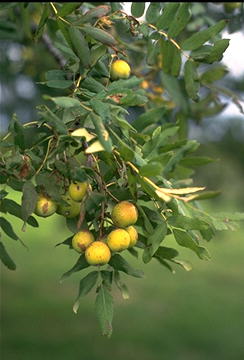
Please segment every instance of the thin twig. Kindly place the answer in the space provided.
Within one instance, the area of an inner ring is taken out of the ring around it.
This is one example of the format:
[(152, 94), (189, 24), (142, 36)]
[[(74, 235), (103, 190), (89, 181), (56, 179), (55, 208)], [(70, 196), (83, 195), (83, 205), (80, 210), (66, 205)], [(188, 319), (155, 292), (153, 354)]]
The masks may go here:
[(55, 59), (62, 69), (64, 69), (67, 63), (67, 60), (63, 56), (59, 50), (55, 47), (54, 46), (49, 36), (45, 33), (46, 34), (43, 34), (41, 38), (43, 42), (47, 49)]
[(182, 53), (186, 58), (191, 60), (194, 61), (194, 59), (192, 57), (185, 53), (184, 52), (183, 50), (178, 43), (165, 32), (161, 30), (158, 30), (154, 25), (150, 24), (145, 24), (149, 27), (153, 29), (158, 33), (163, 36), (173, 44), (176, 48), (182, 52)]

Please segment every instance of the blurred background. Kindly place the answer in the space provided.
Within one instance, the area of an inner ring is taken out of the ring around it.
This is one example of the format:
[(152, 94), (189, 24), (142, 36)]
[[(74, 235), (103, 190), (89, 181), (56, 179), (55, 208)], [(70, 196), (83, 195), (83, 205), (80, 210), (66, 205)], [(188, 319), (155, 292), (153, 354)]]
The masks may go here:
[[(8, 248), (18, 267), (14, 273), (1, 267), (1, 320), (2, 356), (3, 360), (63, 360), (67, 359), (98, 360), (114, 357), (118, 360), (126, 359), (155, 360), (204, 360), (208, 359), (239, 360), (244, 359), (244, 266), (244, 226), (235, 232), (221, 232), (207, 246), (212, 256), (211, 262), (201, 261), (187, 249), (181, 249), (185, 259), (192, 263), (193, 269), (190, 273), (177, 268), (173, 275), (155, 261), (143, 266), (128, 253), (128, 262), (145, 270), (145, 279), (134, 279), (124, 276), (130, 290), (130, 299), (124, 301), (115, 290), (115, 301), (114, 332), (111, 339), (102, 338), (94, 312), (94, 292), (82, 299), (77, 316), (72, 311), (72, 306), (78, 290), (78, 283), (81, 277), (79, 273), (59, 283), (59, 277), (75, 263), (77, 256), (67, 248), (53, 246), (70, 235), (61, 217), (55, 215), (48, 219), (40, 220), (40, 230), (27, 227), (26, 233), (21, 233), (21, 223), (14, 217), (14, 226), (29, 249), (9, 239)], [(210, 190), (220, 190), (222, 195), (211, 201), (206, 201), (203, 206), (212, 211), (244, 211), (244, 117), (236, 106), (230, 102), (218, 116), (208, 117), (201, 123), (192, 122), (188, 136), (202, 143), (197, 154), (214, 157), (217, 161), (196, 170), (195, 182), (205, 186)], [(37, 83), (44, 80), (44, 73), (48, 70), (57, 68), (57, 63), (42, 43), (32, 44), (8, 36), (15, 30), (0, 25), (0, 104), (1, 132), (5, 133), (10, 119), (14, 111), (23, 123), (36, 118), (35, 106), (40, 103), (42, 93), (47, 93), (47, 88)], [(237, 11), (227, 14), (215, 3), (207, 3), (209, 15), (217, 18), (229, 16), (230, 25), (224, 36), (232, 39), (223, 59), (230, 72), (224, 79), (225, 85), (233, 90), (242, 98), (244, 90), (244, 54), (240, 47), (244, 40), (242, 19)], [(21, 194), (13, 191), (12, 198), (20, 201)], [(128, 12), (131, 5), (125, 4), (125, 8)]]

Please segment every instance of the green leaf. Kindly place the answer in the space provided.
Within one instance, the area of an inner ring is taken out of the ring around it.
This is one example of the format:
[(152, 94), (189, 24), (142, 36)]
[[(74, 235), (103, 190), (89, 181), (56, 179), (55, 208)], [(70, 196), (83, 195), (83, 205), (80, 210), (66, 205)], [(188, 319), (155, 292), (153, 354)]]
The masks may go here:
[(115, 270), (124, 272), (125, 273), (131, 276), (133, 276), (139, 278), (143, 277), (144, 276), (143, 271), (132, 268), (130, 264), (120, 255), (118, 254), (114, 254), (111, 258), (109, 262), (109, 265), (113, 267)]
[(163, 169), (163, 165), (162, 164), (158, 162), (153, 162), (153, 161), (145, 165), (140, 168), (140, 175), (148, 177), (151, 176), (157, 176), (161, 174)]
[(112, 143), (108, 133), (107, 130), (106, 130), (101, 117), (93, 113), (92, 112), (89, 116), (89, 117), (93, 124), (95, 128), (95, 130), (99, 140), (103, 146), (106, 151), (111, 152), (112, 150)]
[(70, 38), (69, 29), (67, 25), (61, 20), (57, 18), (56, 21), (59, 28), (68, 46), (69, 46), (72, 50), (73, 46), (72, 42)]
[(127, 79), (122, 79), (115, 81), (112, 82), (108, 87), (108, 93), (109, 95), (113, 95), (117, 93), (117, 92), (119, 93), (124, 89), (130, 89), (138, 86), (142, 81), (142, 79), (135, 77), (137, 76), (132, 76), (131, 78)]
[(50, 70), (45, 73), (45, 78), (47, 81), (52, 80), (65, 80), (66, 73), (62, 70)]
[(22, 218), (24, 221), (24, 227), (29, 217), (34, 211), (35, 209), (38, 196), (37, 191), (36, 193), (35, 187), (31, 181), (28, 181), (24, 184), (23, 189), (23, 193), (21, 202), (21, 206)]
[(180, 3), (174, 2), (170, 3), (168, 3), (164, 6), (162, 15), (157, 19), (156, 27), (159, 29), (163, 29), (166, 30), (170, 25), (175, 17), (175, 15), (179, 6), (180, 6)]
[(110, 108), (109, 104), (99, 100), (95, 99), (91, 99), (89, 103), (91, 107), (97, 115), (104, 119), (108, 117), (110, 117)]
[(188, 23), (190, 19), (191, 15), (189, 9), (190, 4), (188, 3), (180, 3), (180, 5), (178, 9), (175, 14), (174, 18), (173, 18), (171, 23), (169, 27), (168, 35), (171, 37), (175, 37), (180, 34), (180, 33), (185, 27)]
[(46, 121), (48, 123), (55, 129), (58, 134), (64, 135), (68, 135), (68, 132), (66, 127), (62, 120), (47, 107), (46, 108), (46, 112), (42, 112), (42, 115)]
[(75, 272), (77, 272), (86, 268), (90, 266), (89, 265), (86, 260), (84, 254), (81, 254), (74, 266), (68, 271), (64, 273), (61, 277), (60, 282), (61, 282), (66, 278), (73, 274)]
[(69, 26), (69, 33), (72, 45), (73, 50), (80, 60), (81, 64), (85, 67), (88, 67), (90, 63), (90, 50), (88, 46), (88, 44), (80, 30), (72, 26)]
[(171, 260), (171, 259), (176, 257), (179, 254), (177, 250), (176, 249), (162, 246), (160, 246), (154, 254), (154, 255), (152, 256), (157, 257), (164, 259)]
[(223, 65), (218, 65), (212, 67), (202, 74), (200, 79), (202, 83), (206, 83), (207, 84), (212, 83), (222, 78), (228, 73), (228, 69)]
[(118, 149), (122, 158), (126, 161), (132, 161), (134, 158), (134, 150), (127, 145), (112, 129), (111, 127), (110, 130), (111, 134), (115, 137), (116, 140), (115, 143), (118, 142)]
[(129, 253), (133, 256), (138, 259), (139, 255), (137, 250), (134, 249), (136, 248), (131, 247), (133, 248), (129, 248), (127, 249)]
[(78, 295), (75, 302), (73, 306), (73, 309), (74, 313), (77, 313), (79, 307), (79, 303), (80, 297), (87, 295), (92, 289), (96, 284), (98, 277), (99, 274), (98, 271), (93, 271), (85, 276), (80, 282)]
[(131, 12), (132, 16), (136, 17), (137, 18), (141, 17), (144, 13), (145, 9), (145, 2), (132, 2), (131, 8)]
[(199, 218), (196, 217), (192, 218), (187, 216), (181, 215), (173, 215), (169, 217), (167, 221), (171, 226), (181, 228), (187, 230), (206, 230), (209, 228), (209, 224), (203, 220)]
[(203, 46), (202, 46), (198, 49), (191, 52), (190, 54), (191, 58), (192, 58), (197, 61), (202, 62), (206, 62), (206, 59), (210, 54), (213, 48), (213, 46), (209, 45), (205, 45)]
[(155, 24), (159, 16), (159, 11), (160, 13), (161, 6), (159, 2), (150, 2), (146, 12), (146, 20), (148, 23)]
[(177, 77), (179, 75), (181, 67), (181, 53), (179, 49), (171, 42), (168, 40), (164, 41), (161, 41), (162, 66), (163, 70), (166, 74), (170, 74)]
[(3, 264), (10, 270), (14, 270), (16, 269), (16, 265), (15, 264), (7, 252), (2, 242), (0, 242), (0, 258)]
[(49, 172), (40, 172), (36, 177), (36, 184), (40, 187), (45, 190), (45, 193), (50, 196), (53, 200), (58, 201), (62, 200), (61, 199), (62, 187), (62, 183), (56, 181), (58, 179)]
[(58, 15), (62, 17), (64, 17), (68, 15), (78, 8), (79, 7), (80, 7), (82, 3), (80, 2), (72, 3), (74, 2), (69, 2), (64, 4), (63, 4), (61, 8), (58, 12)]
[(187, 232), (181, 229), (179, 229), (173, 228), (173, 233), (176, 241), (180, 246), (188, 248), (192, 250), (197, 254), (199, 258), (205, 260), (209, 260), (210, 258), (210, 256), (207, 250), (203, 247), (198, 245)]
[(101, 5), (93, 8), (86, 12), (86, 14), (82, 16), (78, 23), (84, 23), (93, 21), (95, 19), (105, 16), (109, 13), (111, 9), (110, 6), (105, 5)]
[(144, 250), (143, 257), (143, 261), (146, 263), (148, 263), (151, 259), (155, 253), (158, 249), (161, 243), (164, 239), (167, 233), (167, 226), (166, 222), (162, 222), (158, 224), (154, 230), (153, 234), (150, 235), (147, 240), (147, 245), (150, 247), (148, 247)]
[(66, 245), (69, 246), (70, 250), (72, 247), (73, 249), (72, 244), (73, 235), (69, 237), (63, 241), (56, 244), (55, 247), (62, 245)]
[(182, 45), (180, 46), (185, 50), (193, 50), (197, 49), (207, 41), (208, 41), (215, 36), (222, 30), (223, 30), (226, 25), (226, 20), (222, 20), (207, 29), (194, 33), (192, 36), (183, 41)]
[(113, 281), (113, 271), (102, 270), (100, 273), (103, 280), (103, 284), (107, 287), (108, 290), (111, 290), (111, 288)]
[(81, 29), (81, 31), (90, 36), (96, 40), (109, 46), (114, 46), (117, 44), (116, 41), (112, 35), (111, 35), (107, 32), (101, 29), (88, 25), (84, 25)]
[(21, 150), (24, 150), (25, 148), (25, 144), (24, 129), (23, 125), (20, 123), (18, 119), (15, 116), (13, 117), (12, 128), (14, 132), (14, 141), (16, 145), (18, 145)]
[(125, 130), (131, 130), (131, 131), (136, 133), (136, 129), (127, 121), (123, 118), (122, 117), (114, 116), (114, 120), (118, 123), (119, 127)]
[(195, 194), (197, 195), (194, 197), (194, 200), (204, 200), (217, 197), (218, 196), (221, 194), (221, 191), (205, 191), (207, 192), (203, 192), (199, 194)]
[(141, 131), (149, 125), (153, 123), (157, 122), (163, 119), (165, 112), (166, 112), (164, 107), (157, 107), (159, 108), (154, 108), (150, 109), (135, 119), (132, 124), (138, 131)]
[(95, 309), (102, 332), (102, 334), (108, 337), (112, 336), (112, 330), (113, 308), (113, 297), (104, 285), (101, 285), (99, 288), (95, 303)]
[(120, 104), (126, 106), (141, 106), (146, 104), (148, 100), (144, 91), (145, 90), (139, 89), (141, 90), (137, 90), (136, 92), (132, 90), (127, 90), (126, 92), (126, 96), (122, 97), (120, 101)]
[(85, 204), (86, 208), (86, 211), (89, 213), (91, 213), (97, 209), (101, 203), (105, 200), (105, 196), (103, 194), (93, 191), (89, 197), (87, 199)]
[(35, 38), (36, 40), (40, 37), (42, 36), (44, 29), (46, 23), (50, 14), (50, 7), (48, 3), (44, 4), (43, 3), (42, 10), (42, 14), (38, 25), (35, 34)]
[(128, 187), (133, 198), (136, 198), (137, 188), (137, 180), (135, 176), (134, 175), (134, 174), (130, 168), (128, 168), (127, 171)]
[(198, 64), (197, 64), (190, 60), (187, 60), (184, 67), (184, 73), (185, 87), (187, 92), (189, 96), (192, 100), (197, 101), (199, 100), (199, 96), (198, 93), (200, 85), (198, 76), (197, 69)]
[(212, 63), (216, 61), (218, 61), (218, 62), (222, 60), (223, 54), (229, 45), (229, 39), (223, 39), (216, 41), (214, 45), (211, 50), (210, 54), (206, 57), (206, 62), (208, 63)]
[(18, 240), (19, 238), (14, 231), (11, 224), (4, 218), (2, 217), (0, 217), (0, 225), (3, 231), (11, 238), (15, 240)]
[(104, 55), (105, 55), (107, 49), (106, 46), (98, 44), (98, 45), (92, 47), (91, 52), (90, 50), (91, 56), (90, 65), (91, 67), (95, 66), (99, 59)]
[(49, 80), (46, 82), (40, 84), (45, 84), (47, 86), (51, 88), (64, 89), (68, 88), (74, 83), (70, 80)]
[(187, 271), (191, 271), (192, 270), (192, 266), (190, 262), (183, 260), (175, 259), (171, 259), (170, 261), (179, 265), (185, 270)]
[(193, 167), (198, 166), (202, 166), (216, 161), (217, 160), (209, 157), (204, 157), (196, 156), (194, 157), (189, 157), (183, 158), (180, 162), (181, 165), (186, 166)]
[(167, 164), (164, 168), (163, 173), (165, 175), (170, 172), (174, 170), (175, 167), (182, 159), (187, 153), (194, 151), (198, 148), (199, 144), (194, 140), (190, 140), (178, 150), (175, 153), (170, 159)]
[(9, 9), (16, 6), (17, 4), (18, 6), (18, 2), (1, 2), (0, 5), (0, 9), (2, 10)]
[(244, 219), (244, 213), (236, 212), (232, 213), (224, 212), (219, 212), (216, 216), (217, 218), (222, 219), (227, 223), (230, 221), (243, 221)]
[[(22, 217), (21, 206), (14, 201), (10, 199), (6, 199), (2, 200), (1, 209), (1, 211), (7, 212), (12, 215), (17, 217), (22, 220)], [(39, 226), (37, 220), (32, 216), (30, 216), (27, 221), (28, 224), (34, 227), (38, 227)]]
[(158, 60), (158, 55), (160, 51), (160, 42), (158, 41), (148, 40), (147, 45), (146, 56), (146, 60), (148, 65), (152, 66), (156, 64), (157, 64)]
[(91, 76), (87, 76), (84, 81), (81, 82), (80, 87), (88, 90), (95, 93), (98, 93), (104, 90), (105, 88), (100, 82), (96, 80), (92, 77)]
[(159, 263), (165, 267), (173, 274), (175, 274), (175, 272), (172, 267), (168, 264), (169, 263), (162, 258), (160, 257), (155, 257), (158, 261)]
[(138, 205), (137, 207), (143, 218), (145, 228), (148, 233), (151, 234), (153, 233), (154, 229), (149, 219), (144, 211), (141, 206)]
[(80, 101), (77, 99), (69, 97), (62, 96), (60, 97), (55, 97), (55, 98), (48, 96), (47, 96), (44, 98), (52, 100), (56, 105), (63, 108), (80, 107)]
[(172, 75), (166, 74), (163, 71), (159, 74), (161, 75), (162, 83), (164, 87), (168, 92), (170, 96), (174, 101), (177, 106), (181, 107), (181, 108), (183, 112), (187, 112), (188, 108), (188, 104), (184, 93), (180, 85), (180, 82), (174, 77)]
[(123, 299), (125, 300), (129, 299), (129, 292), (127, 286), (123, 283), (121, 282), (120, 275), (118, 271), (114, 271), (114, 279), (115, 283), (120, 291)]
[(4, 190), (0, 190), (0, 200), (4, 199), (8, 194), (9, 193)]

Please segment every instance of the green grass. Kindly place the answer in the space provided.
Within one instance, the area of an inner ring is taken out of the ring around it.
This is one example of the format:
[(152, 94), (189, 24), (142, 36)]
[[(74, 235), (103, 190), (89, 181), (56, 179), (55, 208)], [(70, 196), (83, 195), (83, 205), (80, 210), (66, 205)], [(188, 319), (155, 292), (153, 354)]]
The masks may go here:
[[(244, 359), (244, 350), (243, 335), (244, 331), (243, 310), (244, 289), (243, 282), (244, 277), (243, 258), (244, 249), (243, 230), (233, 233), (222, 233), (211, 243), (207, 245), (212, 255), (212, 260), (208, 262), (200, 260), (187, 249), (183, 249), (183, 259), (192, 261), (193, 269), (190, 273), (175, 266), (176, 274), (172, 274), (155, 261), (145, 266), (128, 254), (127, 259), (135, 266), (145, 271), (145, 279), (137, 279), (124, 276), (130, 289), (130, 299), (126, 301), (121, 299), (120, 294), (114, 290), (115, 299), (114, 332), (111, 339), (101, 337), (94, 311), (94, 292), (82, 300), (78, 315), (73, 314), (72, 307), (78, 288), (78, 281), (83, 276), (79, 272), (60, 284), (59, 279), (62, 273), (71, 267), (77, 258), (77, 254), (64, 246), (54, 247), (56, 243), (65, 239), (69, 232), (65, 227), (60, 216), (55, 216), (41, 220), (40, 230), (28, 227), (22, 238), (28, 246), (28, 251), (18, 242), (6, 238), (5, 244), (18, 266), (15, 272), (2, 268), (2, 334), (3, 360), (64, 360), (68, 359), (99, 360), (114, 358), (118, 360), (162, 360), (204, 360), (208, 359), (235, 360)], [(15, 220), (14, 225), (16, 229), (20, 229), (22, 223)]]

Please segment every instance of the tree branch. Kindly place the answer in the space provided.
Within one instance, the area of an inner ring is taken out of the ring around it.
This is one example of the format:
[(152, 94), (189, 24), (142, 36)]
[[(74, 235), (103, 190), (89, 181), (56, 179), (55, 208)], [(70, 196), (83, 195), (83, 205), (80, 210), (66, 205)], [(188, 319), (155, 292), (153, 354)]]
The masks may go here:
[(55, 59), (58, 63), (61, 68), (64, 69), (67, 62), (67, 61), (63, 56), (59, 50), (54, 46), (49, 36), (45, 33), (46, 34), (43, 34), (41, 38), (43, 42), (47, 49)]

